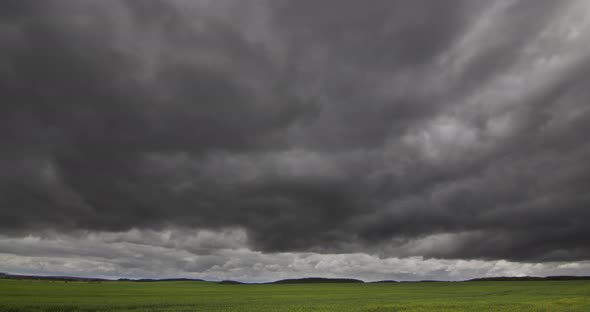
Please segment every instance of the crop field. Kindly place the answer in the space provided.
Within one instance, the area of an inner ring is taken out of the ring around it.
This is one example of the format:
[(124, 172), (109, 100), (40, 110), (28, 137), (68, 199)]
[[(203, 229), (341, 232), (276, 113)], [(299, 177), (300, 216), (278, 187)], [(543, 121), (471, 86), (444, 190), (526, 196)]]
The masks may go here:
[(78, 282), (19, 280), (0, 280), (0, 311), (157, 311), (590, 311), (590, 281), (530, 281), (454, 282), (337, 284), (333, 283), (317, 284), (280, 284), (240, 285), (190, 281), (160, 282)]

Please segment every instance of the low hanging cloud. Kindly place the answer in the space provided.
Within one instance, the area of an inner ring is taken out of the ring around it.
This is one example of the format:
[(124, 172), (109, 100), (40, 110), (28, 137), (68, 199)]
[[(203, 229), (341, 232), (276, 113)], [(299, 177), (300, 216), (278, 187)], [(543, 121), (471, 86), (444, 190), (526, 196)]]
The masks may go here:
[[(106, 263), (105, 254), (119, 255), (111, 246), (102, 256), (91, 253), (114, 233), (140, 233), (177, 233), (162, 248), (178, 248), (178, 257), (161, 260), (173, 270), (186, 265), (180, 258), (191, 257), (193, 236), (184, 237), (183, 231), (232, 232), (231, 242), (213, 240), (203, 261), (222, 268), (223, 259), (245, 257), (276, 259), (282, 271), (303, 254), (342, 260), (341, 256), (368, 257), (380, 265), (392, 259), (420, 259), (446, 265), (484, 263), (538, 264), (544, 269), (518, 272), (550, 272), (551, 263), (589, 260), (590, 168), (588, 85), (590, 77), (590, 7), (586, 1), (374, 1), (292, 0), (154, 1), (26, 1), (8, 0), (0, 4), (0, 142), (0, 227), (2, 260), (33, 257), (30, 240), (53, 251), (35, 257), (57, 257), (61, 235), (74, 242), (72, 257), (88, 254), (87, 261)], [(123, 273), (135, 266), (114, 261), (104, 270)], [(137, 260), (135, 268), (147, 274), (149, 265)], [(230, 250), (245, 252), (241, 256), (221, 254)], [(69, 267), (62, 257), (56, 268)], [(449, 272), (436, 276), (454, 278)]]
[(124, 232), (94, 232), (88, 235), (67, 235), (54, 233), (45, 237), (30, 235), (23, 238), (0, 237), (0, 259), (5, 269), (22, 274), (37, 274), (41, 272), (65, 275), (111, 278), (129, 277), (134, 278), (199, 278), (209, 280), (235, 280), (247, 282), (265, 282), (288, 278), (312, 277), (316, 276), (357, 278), (367, 281), (394, 280), (404, 280), (408, 281), (430, 279), (441, 280), (462, 280), (481, 277), (506, 276), (583, 275), (590, 269), (590, 262), (515, 262), (503, 260), (473, 260), (425, 258), (420, 256), (384, 258), (365, 253), (325, 253), (303, 252), (262, 253), (241, 247), (246, 234), (239, 230), (226, 230), (220, 231), (176, 229), (163, 231), (143, 230), (132, 230)]

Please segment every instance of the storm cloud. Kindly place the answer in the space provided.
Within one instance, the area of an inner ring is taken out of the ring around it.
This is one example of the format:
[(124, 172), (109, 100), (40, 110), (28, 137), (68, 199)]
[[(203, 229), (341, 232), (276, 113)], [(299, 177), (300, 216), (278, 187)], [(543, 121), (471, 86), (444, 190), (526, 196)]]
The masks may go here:
[[(241, 234), (230, 243), (206, 247), (206, 269), (220, 264), (219, 253), (240, 250), (262, 257), (274, 255), (283, 269), (300, 255), (370, 257), (379, 264), (388, 259), (437, 259), (443, 261), (510, 261), (536, 263), (590, 259), (590, 140), (590, 107), (587, 102), (590, 97), (590, 5), (585, 1), (474, 1), (470, 0), (432, 1), (265, 0), (165, 1), (32, 1), (10, 0), (0, 3), (0, 193), (0, 252), (7, 257), (55, 256), (60, 236), (79, 239), (72, 254), (83, 257), (94, 236), (195, 231)], [(50, 249), (18, 249), (31, 235)], [(177, 234), (178, 253), (190, 253), (193, 246)], [(168, 258), (170, 267), (187, 265)]]

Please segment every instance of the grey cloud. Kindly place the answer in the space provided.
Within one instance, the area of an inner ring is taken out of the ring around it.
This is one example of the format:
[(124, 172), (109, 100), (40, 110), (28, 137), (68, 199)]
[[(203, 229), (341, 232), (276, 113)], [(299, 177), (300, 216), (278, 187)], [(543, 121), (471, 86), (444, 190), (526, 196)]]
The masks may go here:
[[(325, 253), (339, 259), (336, 254), (370, 253), (383, 257), (420, 257), (442, 259), (504, 259), (518, 261), (581, 261), (589, 258), (587, 225), (589, 176), (587, 134), (589, 117), (586, 107), (589, 51), (582, 43), (590, 37), (588, 25), (572, 17), (583, 12), (584, 1), (456, 1), (436, 3), (429, 1), (193, 1), (54, 1), (39, 3), (31, 1), (5, 1), (0, 9), (0, 96), (0, 139), (3, 143), (0, 164), (0, 234), (16, 238), (28, 235), (100, 233), (102, 241), (110, 234), (136, 230), (137, 237), (125, 237), (125, 249), (135, 242), (154, 241), (141, 252), (155, 254), (163, 248), (181, 250), (158, 263), (184, 267), (188, 273), (217, 265), (222, 273), (224, 257), (217, 251), (243, 248), (266, 253)], [(195, 238), (180, 229), (229, 230), (228, 238)], [(0, 251), (25, 257), (41, 257), (28, 248), (3, 246)], [(98, 250), (80, 243), (71, 252), (95, 260)], [(102, 254), (113, 252), (113, 259), (131, 259), (126, 250), (105, 249)], [(122, 261), (118, 270), (154, 265)], [(155, 234), (170, 228), (180, 231), (167, 238)], [(198, 253), (194, 264), (177, 260)], [(282, 258), (269, 257), (263, 267)], [(50, 238), (45, 247), (56, 251)], [(85, 240), (90, 246), (103, 243)]]
[[(188, 277), (212, 280), (229, 279), (251, 282), (265, 282), (286, 278), (309, 276), (339, 277), (343, 276), (371, 281), (386, 279), (401, 280), (420, 280), (424, 279), (459, 280), (485, 276), (518, 276), (575, 275), (584, 274), (590, 265), (587, 261), (575, 262), (512, 262), (504, 260), (483, 261), (479, 260), (451, 260), (417, 257), (393, 257), (381, 258), (374, 255), (361, 253), (330, 254), (310, 253), (259, 253), (246, 248), (213, 248), (211, 253), (190, 252), (180, 245), (164, 247), (148, 238), (141, 242), (135, 239), (137, 235), (165, 237), (179, 235), (193, 238), (203, 235), (210, 237), (221, 236), (227, 238), (227, 233), (215, 232), (165, 230), (161, 232), (132, 230), (128, 232), (98, 232), (91, 235), (40, 237), (12, 238), (0, 237), (0, 246), (6, 251), (0, 254), (4, 269), (19, 273), (32, 274), (50, 273), (113, 278), (125, 277), (138, 278)], [(88, 246), (92, 246), (92, 251), (88, 252)], [(116, 237), (117, 243), (110, 241)]]

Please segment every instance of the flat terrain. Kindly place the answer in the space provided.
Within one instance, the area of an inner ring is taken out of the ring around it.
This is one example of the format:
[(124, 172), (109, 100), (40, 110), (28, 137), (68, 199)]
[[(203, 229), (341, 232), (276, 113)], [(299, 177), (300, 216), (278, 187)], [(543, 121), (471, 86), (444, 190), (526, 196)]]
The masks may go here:
[(0, 311), (201, 311), (590, 311), (590, 281), (518, 281), (468, 282), (344, 284), (289, 284), (237, 285), (206, 282), (79, 282), (16, 280), (0, 280)]

